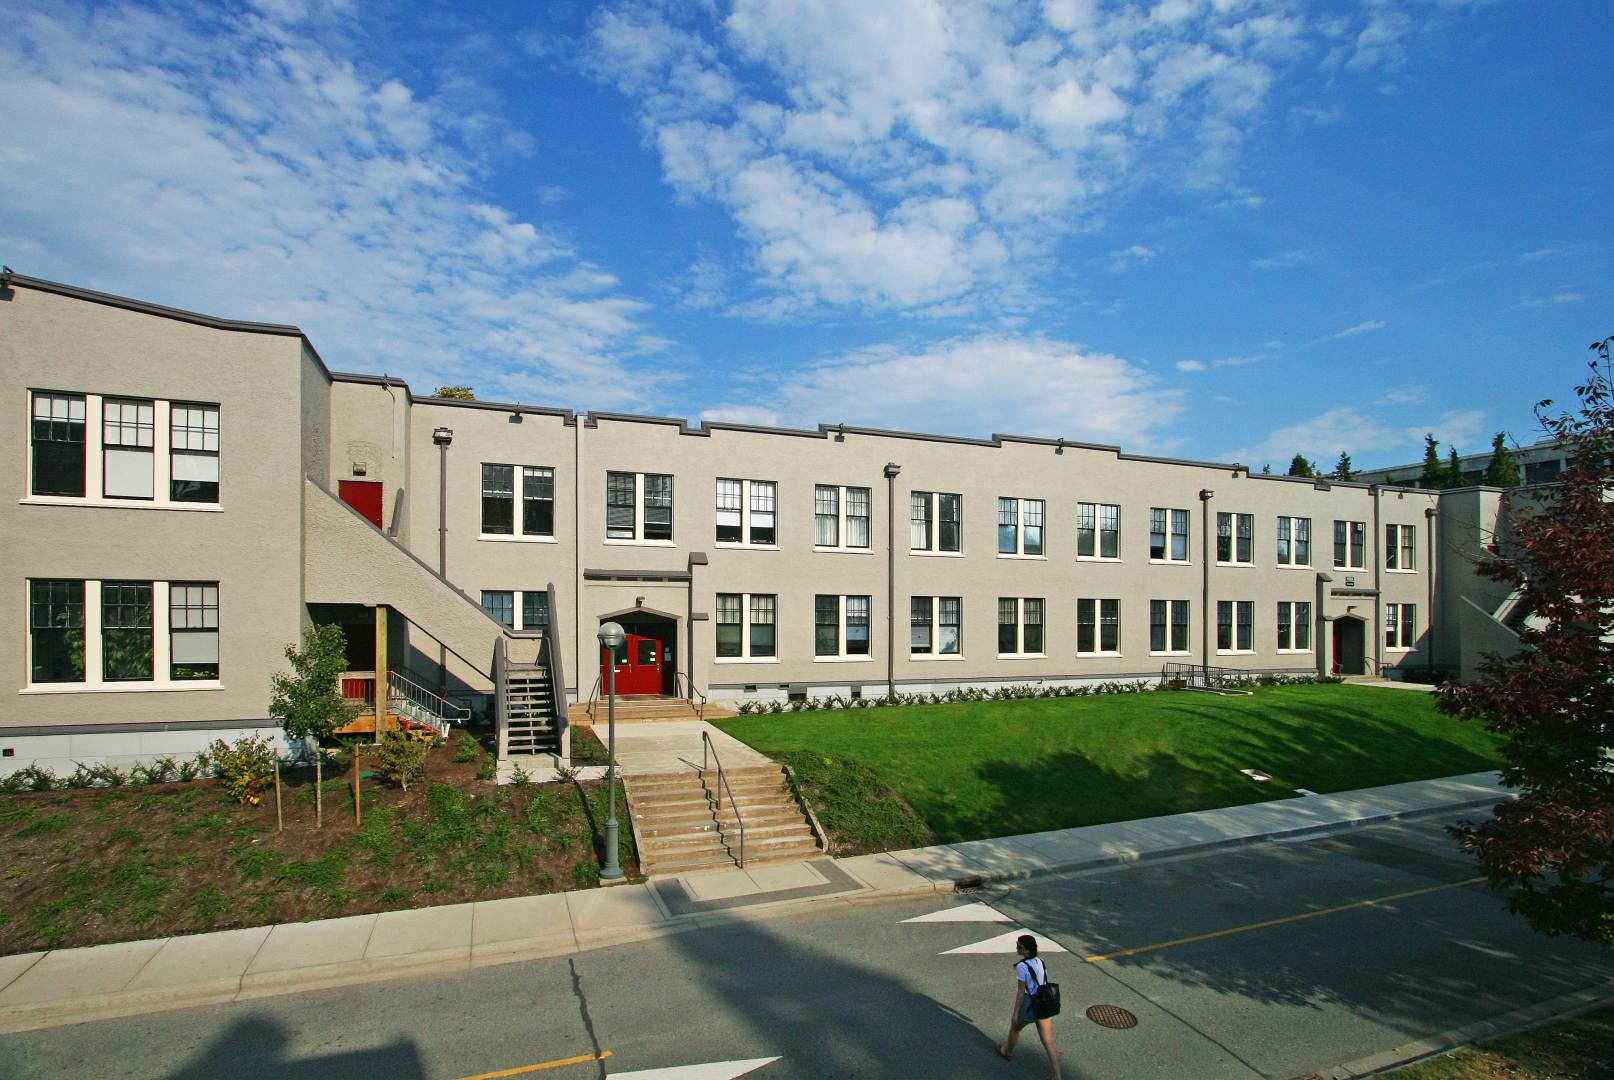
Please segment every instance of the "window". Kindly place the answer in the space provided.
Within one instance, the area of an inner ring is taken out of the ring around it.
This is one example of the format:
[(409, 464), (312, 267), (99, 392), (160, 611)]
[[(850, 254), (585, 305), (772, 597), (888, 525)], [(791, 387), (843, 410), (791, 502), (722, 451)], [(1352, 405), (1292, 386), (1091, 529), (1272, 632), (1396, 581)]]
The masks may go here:
[(1412, 604), (1399, 604), (1391, 603), (1386, 605), (1385, 626), (1385, 648), (1390, 649), (1406, 650), (1413, 648), (1415, 637), (1415, 620), (1416, 606)]
[(1365, 522), (1351, 521), (1335, 519), (1334, 524), (1334, 553), (1333, 566), (1338, 569), (1365, 569)]
[(815, 485), (815, 545), (822, 547), (839, 547), (840, 520), (839, 507), (839, 488), (827, 485)]
[(34, 495), (83, 497), (85, 493), (86, 401), (85, 396), (35, 392), (32, 397), (32, 425), (31, 430), (32, 472), (30, 493)]
[(772, 482), (720, 478), (716, 482), (716, 542), (723, 544), (746, 544), (758, 546), (775, 546), (777, 535), (775, 523), (776, 485)]
[(910, 492), (910, 551), (931, 553), (942, 552), (956, 553), (961, 551), (961, 495), (921, 491)]
[(219, 500), (219, 408), (215, 405), (173, 403), (170, 412), (170, 497), (172, 501), (217, 504)]
[(1045, 504), (1042, 500), (1021, 499), (1000, 497), (998, 501), (999, 555), (1041, 557), (1044, 551), (1043, 533)]
[(910, 655), (922, 657), (943, 656), (959, 656), (961, 646), (961, 597), (948, 597), (914, 596), (910, 602)]
[(552, 537), (554, 533), (554, 468), (523, 466), (523, 502), (522, 535)]
[(1189, 600), (1150, 600), (1150, 650), (1154, 653), (1184, 653), (1190, 649), (1189, 626)]
[(103, 488), (106, 498), (151, 500), (154, 493), (155, 402), (106, 398), (103, 402)]
[(717, 609), (715, 655), (719, 660), (747, 660), (772, 661), (776, 656), (777, 596), (772, 594), (720, 594), (715, 597)]
[(911, 598), (910, 613), (910, 623), (911, 627), (910, 646), (911, 654), (928, 655), (934, 652), (934, 598), (927, 596), (922, 597), (916, 596)]
[(515, 596), (514, 591), (502, 590), (484, 590), (481, 594), (481, 605), (490, 616), (507, 627), (514, 628)]
[(1076, 650), (1078, 654), (1120, 654), (1119, 626), (1120, 622), (1120, 601), (1116, 599), (1077, 599), (1077, 645)]
[(81, 683), (85, 681), (85, 582), (80, 580), (36, 579), (30, 581), (30, 617), (31, 653), (30, 682), (38, 684), (55, 683)]
[(672, 475), (620, 472), (608, 472), (606, 478), (606, 540), (670, 542), (672, 538), (673, 500), (673, 479)]
[(817, 595), (815, 599), (815, 656), (821, 658), (866, 658), (870, 656), (870, 622), (871, 598), (866, 596)]
[(1077, 506), (1077, 558), (1119, 559), (1120, 506), (1116, 504), (1099, 504), (1079, 502)]
[(720, 658), (737, 658), (743, 656), (743, 626), (744, 596), (739, 594), (717, 594), (716, 645), (715, 655)]
[(1415, 570), (1416, 534), (1415, 526), (1390, 524), (1386, 527), (1385, 542), (1385, 567), (1389, 570), (1411, 572)]
[(750, 618), (749, 655), (753, 657), (774, 657), (776, 653), (775, 622), (776, 618), (776, 595), (750, 595)]
[(870, 548), (870, 524), (871, 492), (869, 488), (853, 487), (844, 489), (846, 508), (846, 547), (865, 549)]
[(1277, 602), (1277, 647), (1280, 652), (1298, 651), (1311, 651), (1311, 602)]
[(1217, 649), (1223, 652), (1245, 652), (1253, 650), (1253, 601), (1217, 601), (1218, 636)]
[(870, 540), (871, 489), (863, 487), (844, 487), (833, 485), (815, 485), (815, 548), (835, 550), (871, 550)]
[(530, 590), (521, 593), (521, 622), (520, 629), (548, 631), (550, 620), (548, 590)]
[(483, 463), (482, 468), (482, 511), (481, 534), (486, 535), (514, 535), (514, 469), (512, 465)]
[(1277, 565), (1305, 567), (1310, 565), (1310, 518), (1279, 516), (1277, 520)]
[(1008, 554), (1017, 553), (1019, 549), (1018, 526), (1018, 499), (999, 497), (998, 502), (998, 550), (1000, 554)]
[(1253, 561), (1253, 514), (1217, 513), (1217, 563), (1236, 565), (1250, 565)]
[(1041, 655), (1044, 650), (1044, 600), (1040, 598), (999, 598), (999, 618), (998, 649), (1000, 656)]
[(636, 539), (636, 520), (635, 509), (636, 473), (607, 472), (606, 535), (608, 539)]
[(219, 676), (219, 595), (217, 583), (195, 582), (176, 582), (169, 585), (170, 678), (175, 681), (200, 680), (216, 680)]
[(1189, 512), (1184, 509), (1156, 508), (1150, 510), (1150, 559), (1157, 561), (1187, 561), (1189, 557)]
[(106, 581), (101, 585), (101, 638), (104, 681), (152, 681), (154, 656), (152, 596), (152, 582)]
[(644, 487), (643, 538), (647, 540), (672, 540), (673, 476), (661, 474), (644, 474), (642, 478)]

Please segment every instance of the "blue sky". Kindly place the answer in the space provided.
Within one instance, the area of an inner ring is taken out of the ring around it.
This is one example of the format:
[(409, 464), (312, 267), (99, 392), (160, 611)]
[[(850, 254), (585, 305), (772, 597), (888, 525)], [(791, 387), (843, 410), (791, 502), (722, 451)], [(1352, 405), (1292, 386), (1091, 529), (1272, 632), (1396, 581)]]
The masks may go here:
[(300, 324), (333, 368), (400, 375), (422, 393), (441, 383), (468, 383), (485, 399), (799, 426), (839, 422), (969, 435), (1007, 432), (1116, 443), (1130, 450), (1285, 468), (1296, 450), (1331, 464), (1342, 448), (1363, 468), (1417, 459), (1424, 431), (1476, 453), (1498, 429), (1532, 442), (1534, 401), (1570, 396), (1591, 340), (1614, 332), (1609, 239), (1614, 233), (1614, 113), (1597, 55), (1614, 37), (1614, 4), (1447, 0), (1162, 0), (1158, 3), (806, 0), (430, 5), (407, 4), (25, 5), (6, 1), (0, 51), (0, 258), (18, 271), (225, 316)]

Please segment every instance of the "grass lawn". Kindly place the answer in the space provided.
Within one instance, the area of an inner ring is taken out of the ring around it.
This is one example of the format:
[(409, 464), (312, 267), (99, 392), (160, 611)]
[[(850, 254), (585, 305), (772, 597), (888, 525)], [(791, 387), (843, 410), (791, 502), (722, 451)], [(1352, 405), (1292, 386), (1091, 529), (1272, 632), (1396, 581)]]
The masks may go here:
[[(574, 889), (598, 884), (606, 795), (604, 783), (494, 786), (485, 751), (465, 737), (430, 751), (424, 779), (405, 792), (371, 777), (362, 781), (362, 826), (355, 827), (350, 770), (326, 770), (323, 829), (315, 830), (312, 770), (283, 775), (284, 831), (278, 832), (272, 793), (258, 807), (237, 804), (213, 781), (20, 793), (0, 796), (0, 954)], [(621, 858), (626, 870), (636, 875), (630, 831), (623, 829)]]
[(1614, 1008), (1603, 1008), (1576, 1018), (1464, 1048), (1393, 1073), (1398, 1080), (1605, 1080), (1614, 1075)]
[[(1498, 740), (1479, 726), (1437, 714), (1431, 694), (1341, 684), (1260, 688), (1250, 697), (1222, 697), (1189, 691), (743, 716), (714, 723), (765, 754), (805, 751), (831, 762), (841, 757), (859, 763), (905, 798), (942, 843), (1165, 815), (1281, 798), (1301, 787), (1322, 793), (1499, 768)], [(1243, 768), (1259, 769), (1273, 779), (1259, 784), (1238, 772)]]

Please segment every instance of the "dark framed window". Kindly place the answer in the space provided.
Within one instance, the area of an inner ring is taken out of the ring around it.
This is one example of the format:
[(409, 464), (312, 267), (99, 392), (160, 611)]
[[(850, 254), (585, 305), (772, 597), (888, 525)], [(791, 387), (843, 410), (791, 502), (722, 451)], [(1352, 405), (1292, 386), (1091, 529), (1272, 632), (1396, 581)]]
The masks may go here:
[(831, 547), (839, 546), (839, 489), (832, 485), (815, 485), (815, 542), (816, 546)]
[(1150, 652), (1167, 652), (1168, 638), (1167, 634), (1168, 620), (1168, 602), (1163, 600), (1150, 600)]
[(1119, 558), (1120, 508), (1119, 504), (1100, 504), (1100, 557), (1108, 559)]
[(548, 631), (550, 622), (548, 591), (530, 590), (522, 593), (522, 618), (521, 629), (526, 630)]
[(514, 535), (514, 506), (515, 494), (513, 465), (484, 463), (482, 467), (482, 480), (481, 503), (482, 509), (481, 532), (487, 535)]
[(217, 405), (176, 403), (170, 409), (170, 497), (171, 501), (215, 504), (220, 501), (220, 476), (219, 469), (220, 433), (219, 410)]
[(816, 595), (815, 600), (815, 656), (834, 656), (839, 654), (840, 622), (840, 597), (835, 595)]
[(1078, 557), (1094, 557), (1097, 553), (1097, 525), (1096, 504), (1080, 502), (1077, 505), (1077, 518), (1076, 527), (1077, 542), (1076, 553)]
[(1163, 508), (1150, 508), (1150, 559), (1155, 560), (1165, 560), (1167, 552), (1167, 511)]
[(103, 492), (107, 498), (151, 500), (154, 494), (154, 401), (106, 398), (103, 402)]
[(740, 543), (743, 537), (742, 528), (743, 485), (741, 480), (718, 478), (716, 482), (716, 501), (715, 510), (716, 520), (715, 541), (721, 543)]
[(608, 472), (606, 488), (606, 537), (612, 539), (635, 539), (635, 510), (636, 478), (634, 473)]
[(1045, 505), (1043, 500), (1023, 500), (1023, 553), (1029, 555), (1043, 555), (1043, 532)]
[(913, 596), (910, 602), (910, 654), (931, 654), (933, 650), (933, 601), (931, 597)]
[(514, 628), (514, 592), (510, 590), (484, 590), (481, 594), (481, 605), (488, 614), (505, 626)]
[(554, 469), (549, 467), (530, 467), (523, 467), (523, 480), (522, 493), (523, 507), (522, 530), (524, 535), (539, 536), (554, 536)]
[(1163, 600), (1150, 600), (1150, 651), (1155, 652), (1183, 652), (1189, 650), (1189, 602), (1184, 600), (1169, 601)]
[(776, 486), (774, 482), (750, 481), (750, 492), (749, 542), (754, 545), (775, 545), (777, 540), (776, 523)]
[(1294, 637), (1296, 649), (1311, 650), (1311, 602), (1297, 602), (1293, 605), (1294, 611)]
[(1252, 543), (1253, 515), (1225, 513), (1217, 513), (1217, 562), (1247, 564), (1252, 561), (1253, 553)]
[(1003, 654), (1013, 654), (1019, 652), (1018, 631), (1018, 602), (1016, 598), (1000, 597), (998, 603), (998, 653)]
[(1279, 565), (1306, 566), (1310, 564), (1310, 518), (1280, 516), (1277, 520), (1277, 561)]
[(1078, 654), (1096, 652), (1097, 632), (1097, 601), (1093, 599), (1078, 599), (1076, 603), (1077, 619), (1077, 639), (1076, 650)]
[(776, 595), (750, 595), (750, 657), (774, 657), (776, 653)]
[(101, 640), (103, 663), (103, 680), (108, 681), (151, 681), (153, 677), (153, 587), (151, 582), (106, 581), (102, 583)]
[(927, 551), (932, 549), (932, 533), (933, 493), (915, 491), (910, 494), (910, 550)]
[(852, 548), (870, 548), (871, 489), (862, 487), (850, 487), (845, 489), (846, 517), (846, 537), (845, 546)]
[(739, 594), (716, 594), (716, 657), (741, 657), (743, 638), (743, 596)]
[(938, 493), (936, 497), (937, 501), (938, 535), (938, 549), (947, 552), (959, 552), (961, 548), (961, 495), (956, 494)]
[(673, 476), (664, 474), (644, 474), (644, 540), (671, 540), (673, 533)]
[(32, 579), (30, 583), (30, 637), (31, 643), (30, 682), (35, 684), (56, 683), (80, 683), (85, 681), (85, 584), (83, 580), (49, 579)]
[(1040, 598), (1027, 598), (1022, 601), (1023, 639), (1023, 652), (1030, 654), (1041, 654), (1044, 650), (1044, 600)]
[(1018, 552), (1018, 499), (998, 497), (998, 550), (1000, 554), (1012, 554)]
[(938, 650), (941, 655), (957, 655), (961, 648), (961, 597), (940, 597), (937, 602), (938, 620)]
[(1120, 652), (1120, 599), (1102, 599), (1100, 603), (1100, 622), (1099, 647), (1102, 652)]
[(1174, 509), (1171, 512), (1171, 560), (1176, 561), (1186, 561), (1189, 557), (1189, 514), (1188, 510)]
[(32, 394), (31, 442), (32, 458), (31, 494), (38, 495), (83, 497), (86, 492), (86, 400), (83, 395), (39, 392)]
[(865, 656), (870, 654), (870, 626), (871, 596), (846, 596), (845, 601), (846, 637), (846, 655)]
[(1305, 651), (1311, 649), (1311, 604), (1307, 602), (1278, 602), (1277, 607), (1277, 647), (1281, 650), (1300, 650)]
[(1234, 647), (1233, 602), (1229, 601), (1217, 601), (1217, 649), (1222, 650), (1230, 650)]
[(1172, 608), (1171, 647), (1173, 651), (1186, 651), (1190, 648), (1189, 627), (1189, 601), (1172, 601)]
[(217, 582), (174, 582), (169, 584), (170, 658), (170, 678), (176, 681), (193, 680), (215, 680), (219, 678), (220, 633), (219, 628), (219, 590)]

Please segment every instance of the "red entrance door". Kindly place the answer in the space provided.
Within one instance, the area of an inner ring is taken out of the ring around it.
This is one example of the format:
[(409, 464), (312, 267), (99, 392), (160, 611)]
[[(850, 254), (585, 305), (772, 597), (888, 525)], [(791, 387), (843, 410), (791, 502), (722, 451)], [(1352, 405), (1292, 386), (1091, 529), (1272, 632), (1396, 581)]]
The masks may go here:
[(339, 484), (339, 496), (342, 500), (372, 523), (378, 529), (382, 528), (383, 486), (381, 482), (342, 480)]
[[(632, 694), (662, 694), (665, 658), (662, 644), (653, 638), (628, 633), (616, 666), (616, 691), (619, 695)], [(609, 650), (601, 648), (601, 684), (604, 691), (609, 676), (606, 665), (609, 658)]]

